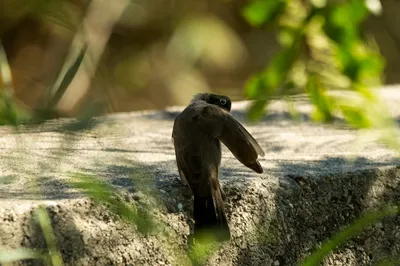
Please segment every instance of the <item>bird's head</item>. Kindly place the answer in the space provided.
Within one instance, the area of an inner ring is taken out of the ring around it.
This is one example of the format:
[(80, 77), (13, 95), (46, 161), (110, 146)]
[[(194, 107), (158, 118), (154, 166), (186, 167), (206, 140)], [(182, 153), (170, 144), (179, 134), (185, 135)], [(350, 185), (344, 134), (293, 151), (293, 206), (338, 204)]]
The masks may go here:
[(216, 105), (224, 109), (229, 112), (230, 112), (231, 108), (231, 101), (229, 97), (221, 95), (206, 93), (199, 93), (193, 98), (192, 102), (195, 101), (199, 100), (207, 102), (207, 103)]

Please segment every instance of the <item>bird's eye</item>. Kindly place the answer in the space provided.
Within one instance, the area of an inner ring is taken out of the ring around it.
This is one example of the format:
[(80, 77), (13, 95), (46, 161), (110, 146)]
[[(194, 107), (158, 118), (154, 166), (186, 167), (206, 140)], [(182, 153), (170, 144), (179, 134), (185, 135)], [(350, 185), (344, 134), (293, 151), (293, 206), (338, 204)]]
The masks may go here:
[(223, 105), (227, 104), (226, 103), (226, 100), (224, 99), (220, 99), (220, 103)]

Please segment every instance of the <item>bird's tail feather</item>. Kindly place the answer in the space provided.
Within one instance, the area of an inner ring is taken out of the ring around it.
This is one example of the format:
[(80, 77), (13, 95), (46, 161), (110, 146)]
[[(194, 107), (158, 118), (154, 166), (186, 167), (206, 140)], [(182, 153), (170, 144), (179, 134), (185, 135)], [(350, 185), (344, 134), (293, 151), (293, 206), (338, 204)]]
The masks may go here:
[(212, 193), (208, 196), (204, 197), (194, 196), (194, 218), (195, 222), (194, 235), (195, 238), (200, 238), (210, 235), (217, 238), (217, 240), (221, 241), (230, 240), (230, 232), (228, 223), (224, 207), (223, 197), (220, 188), (216, 189), (217, 190), (211, 188)]

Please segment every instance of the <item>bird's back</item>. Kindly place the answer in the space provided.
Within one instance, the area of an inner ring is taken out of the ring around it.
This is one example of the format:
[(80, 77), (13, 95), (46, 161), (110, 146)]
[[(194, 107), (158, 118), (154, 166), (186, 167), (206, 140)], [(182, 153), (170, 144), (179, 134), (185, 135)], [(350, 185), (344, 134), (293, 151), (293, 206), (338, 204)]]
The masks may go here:
[(208, 125), (204, 120), (202, 113), (203, 108), (210, 104), (202, 102), (196, 102), (189, 105), (175, 118), (172, 136), (181, 146), (183, 148), (188, 145), (190, 146), (197, 147), (200, 149), (204, 148), (206, 150), (211, 148), (215, 146), (215, 142), (219, 142), (217, 138), (212, 136), (213, 128)]
[(209, 180), (210, 175), (214, 175), (214, 179), (218, 174), (218, 170), (221, 159), (221, 152), (220, 141), (216, 138), (212, 137), (210, 133), (211, 128), (204, 128), (204, 124), (202, 122), (201, 109), (206, 106), (206, 104), (198, 103), (192, 103), (182, 111), (182, 113), (175, 118), (172, 136), (173, 138), (177, 162), (178, 166), (188, 183), (192, 187), (202, 180), (205, 181)]

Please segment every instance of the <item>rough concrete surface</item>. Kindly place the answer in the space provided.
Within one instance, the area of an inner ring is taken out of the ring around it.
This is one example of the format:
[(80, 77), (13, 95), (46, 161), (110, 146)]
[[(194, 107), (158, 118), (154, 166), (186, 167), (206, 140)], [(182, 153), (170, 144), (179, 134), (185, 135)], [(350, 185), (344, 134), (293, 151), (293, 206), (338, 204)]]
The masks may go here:
[[(190, 197), (185, 193), (178, 179), (171, 136), (173, 120), (183, 107), (176, 107), (161, 111), (153, 111), (118, 114), (96, 118), (83, 127), (75, 120), (64, 119), (51, 121), (41, 125), (20, 127), (17, 131), (9, 127), (1, 127), (0, 146), (0, 247), (3, 251), (20, 247), (44, 248), (45, 244), (40, 228), (32, 218), (33, 210), (40, 204), (47, 205), (60, 250), (66, 265), (180, 265), (185, 262), (181, 251), (187, 250), (187, 238), (192, 226)], [(303, 118), (301, 123), (292, 120), (286, 111), (286, 104), (277, 100), (270, 105), (268, 114), (257, 124), (244, 123), (246, 102), (233, 102), (233, 114), (261, 144), (267, 155), (260, 160), (265, 174), (258, 175), (241, 165), (224, 146), (220, 177), (227, 197), (227, 210), (233, 239), (221, 247), (208, 261), (208, 265), (296, 265), (332, 235), (365, 212), (400, 200), (400, 162), (394, 153), (377, 142), (373, 136), (363, 138), (355, 131), (345, 127), (340, 119), (333, 125), (318, 125), (309, 120), (311, 106), (307, 100), (300, 97), (295, 103)], [(98, 178), (108, 182), (120, 191), (124, 202), (138, 207), (154, 200), (158, 208), (152, 212), (167, 225), (161, 229), (174, 236), (168, 240), (158, 232), (143, 235), (132, 226), (123, 222), (104, 207), (96, 204), (69, 185), (68, 181), (76, 172), (93, 174)], [(323, 265), (373, 265), (389, 257), (400, 256), (400, 216), (386, 218), (351, 239), (324, 259)], [(400, 114), (400, 92), (394, 87), (380, 91), (396, 117)], [(30, 260), (23, 264), (40, 265), (40, 261)], [(152, 194), (140, 183), (139, 179), (151, 187)]]

